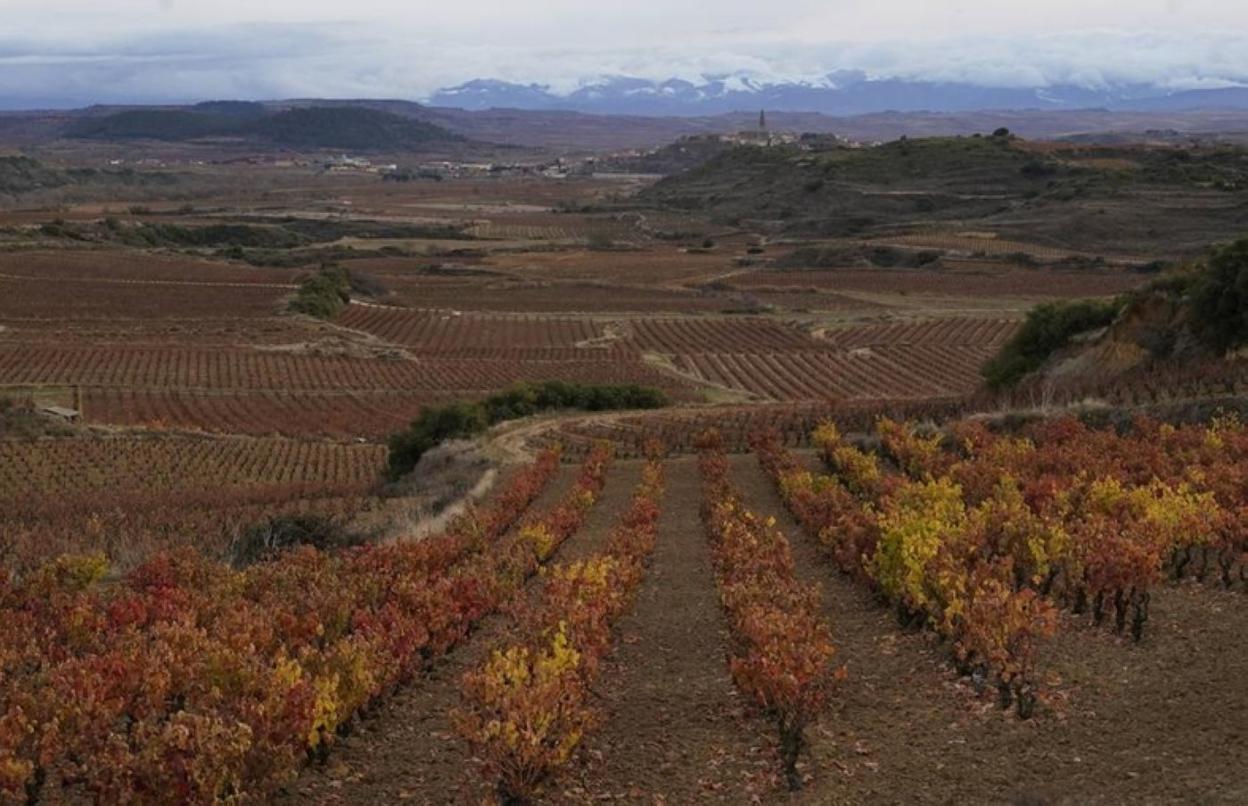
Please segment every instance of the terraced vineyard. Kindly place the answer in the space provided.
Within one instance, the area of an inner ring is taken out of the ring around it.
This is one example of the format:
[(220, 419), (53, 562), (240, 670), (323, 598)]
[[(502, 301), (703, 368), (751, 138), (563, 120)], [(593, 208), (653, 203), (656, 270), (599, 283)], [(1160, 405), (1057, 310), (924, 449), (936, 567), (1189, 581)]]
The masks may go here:
[(110, 437), (75, 437), (24, 442), (0, 440), (0, 499), (7, 513), (0, 525), (0, 560), (10, 569), (25, 570), (63, 552), (101, 552), (123, 567), (130, 567), (156, 551), (188, 546), (217, 557), (246, 530), (274, 517), (311, 512), (327, 517), (348, 517), (378, 504), (374, 496), (385, 465), (385, 449), (374, 445), (345, 445), (301, 440), (122, 435)]
[[(592, 355), (587, 345), (599, 343), (604, 334), (601, 326), (589, 319), (523, 315), (507, 316), (444, 310), (409, 310), (355, 305), (336, 320), (338, 324), (375, 335), (385, 340), (411, 348), (415, 354), (457, 357), (489, 357), (489, 351), (512, 353), (533, 352), (535, 357), (562, 355), (568, 357)], [(606, 341), (597, 350), (612, 346)]]
[(751, 393), (767, 400), (928, 398), (968, 393), (980, 383), (978, 369), (995, 351), (987, 349), (937, 345), (925, 345), (914, 347), (865, 347), (843, 352), (733, 353), (694, 353), (678, 356), (677, 365), (694, 377), (713, 384)]
[(838, 348), (851, 349), (866, 347), (909, 347), (927, 345), (974, 348), (985, 347), (995, 352), (1017, 329), (1019, 321), (1010, 319), (996, 319), (951, 318), (914, 322), (894, 322), (885, 324), (825, 329), (818, 334), (822, 340)]
[(269, 317), (280, 309), (279, 300), (291, 290), (285, 287), (244, 284), (211, 285), (183, 283), (116, 282), (99, 278), (43, 280), (36, 275), (18, 275), (0, 275), (0, 291), (3, 295), (6, 317), (15, 320), (53, 320), (57, 321), (135, 319), (150, 321), (188, 319), (215, 316), (226, 310), (236, 317)]
[(673, 381), (636, 361), (615, 362), (586, 359), (527, 359), (518, 363), (505, 354), (471, 359), (430, 358), (390, 360), (286, 354), (255, 350), (137, 347), (58, 348), (54, 347), (28, 348), (0, 348), (0, 376), (7, 385), (71, 385), (139, 388), (157, 387), (181, 390), (209, 390), (408, 391), (450, 394), (497, 390), (520, 378), (605, 383), (653, 383), (671, 387)]
[(771, 319), (746, 317), (730, 318), (672, 318), (633, 319), (629, 324), (628, 342), (645, 351), (675, 354), (713, 350), (750, 349), (761, 350), (784, 350), (809, 348), (817, 344), (808, 335), (793, 326)]
[(425, 405), (445, 401), (447, 394), (394, 391), (311, 391), (185, 391), (173, 389), (142, 389), (119, 387), (87, 387), (81, 392), (82, 410), (90, 420), (118, 425), (156, 429), (201, 430), (225, 434), (315, 436), (337, 439), (362, 438), (378, 440), (400, 430), (416, 417)]
[(385, 448), (371, 445), (358, 446), (275, 439), (206, 439), (167, 437), (154, 437), (145, 439), (64, 439), (33, 442), (0, 442), (0, 497), (10, 502), (37, 495), (60, 496), (83, 493), (188, 490), (234, 486), (245, 488), (270, 485), (352, 485), (365, 489), (377, 481), (385, 461)]

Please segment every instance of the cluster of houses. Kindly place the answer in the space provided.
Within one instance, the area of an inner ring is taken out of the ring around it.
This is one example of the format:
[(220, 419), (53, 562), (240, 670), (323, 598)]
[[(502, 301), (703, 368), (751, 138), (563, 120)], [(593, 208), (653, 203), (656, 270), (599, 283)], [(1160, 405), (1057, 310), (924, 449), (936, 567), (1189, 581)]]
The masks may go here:
[(330, 157), (322, 162), (322, 166), (327, 172), (336, 173), (384, 173), (398, 170), (398, 166), (394, 164), (387, 164), (381, 165), (372, 163), (369, 159), (343, 154), (339, 156)]

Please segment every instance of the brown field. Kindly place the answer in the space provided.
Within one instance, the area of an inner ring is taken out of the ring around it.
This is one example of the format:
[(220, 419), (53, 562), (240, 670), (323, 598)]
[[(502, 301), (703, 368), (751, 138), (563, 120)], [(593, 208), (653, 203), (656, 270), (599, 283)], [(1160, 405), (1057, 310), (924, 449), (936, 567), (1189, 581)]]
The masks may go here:
[(454, 395), (388, 391), (311, 392), (307, 391), (187, 391), (171, 389), (144, 389), (117, 387), (86, 387), (81, 394), (82, 412), (93, 422), (151, 429), (200, 430), (224, 434), (269, 435), (379, 440), (401, 429), (417, 416), (423, 406), (443, 401)]
[(61, 321), (54, 319), (24, 320), (7, 320), (2, 343), (44, 346), (54, 339), (57, 346), (96, 347), (112, 345), (172, 347), (179, 346), (195, 347), (216, 346), (251, 347), (270, 349), (297, 347), (301, 345), (340, 340), (337, 333), (321, 323), (288, 317), (131, 319), (111, 318)]
[(700, 253), (661, 243), (649, 243), (645, 248), (612, 250), (569, 249), (539, 256), (529, 253), (501, 254), (490, 259), (489, 266), (526, 279), (611, 282), (623, 285), (654, 286), (664, 287), (690, 283), (724, 274), (728, 269), (731, 252), (715, 251)]
[(480, 311), (551, 313), (718, 313), (742, 305), (743, 295), (615, 284), (613, 280), (559, 282), (505, 278), (438, 278), (388, 277), (383, 279), (394, 295), (390, 302), (413, 307), (433, 307), (460, 310), (467, 307)]
[(754, 317), (710, 318), (665, 318), (639, 319), (632, 322), (628, 341), (644, 351), (674, 354), (712, 350), (754, 349), (761, 350), (802, 350), (816, 346), (816, 342), (801, 330), (779, 320)]
[(36, 274), (0, 275), (0, 293), (4, 299), (4, 321), (43, 320), (110, 320), (114, 319), (179, 320), (218, 316), (225, 312), (238, 318), (271, 316), (279, 308), (279, 300), (292, 291), (288, 287), (247, 284), (215, 285), (161, 281), (151, 283), (131, 280), (60, 278), (42, 279)]
[(292, 289), (297, 283), (298, 270), (263, 268), (186, 256), (170, 256), (135, 250), (108, 248), (91, 250), (73, 250), (0, 252), (0, 276), (37, 281), (93, 281), (123, 284), (130, 282), (145, 285), (182, 284), (200, 287), (225, 286)]
[(933, 232), (929, 233), (916, 233), (878, 239), (872, 242), (882, 246), (901, 246), (913, 248), (942, 250), (973, 255), (978, 254), (997, 256), (1012, 254), (1026, 254), (1040, 261), (1053, 262), (1072, 257), (1086, 257), (1084, 253), (1036, 244), (999, 238), (993, 232)]
[(1017, 328), (1019, 322), (1013, 319), (949, 318), (915, 322), (897, 322), (885, 324), (829, 328), (820, 332), (820, 339), (840, 348), (934, 346), (975, 348), (984, 347), (994, 351), (1007, 341)]
[[(305, 356), (224, 348), (211, 349), (138, 347), (70, 348), (0, 347), (0, 376), (5, 386), (70, 386), (184, 392), (244, 391), (277, 393), (297, 391), (388, 392), (411, 394), (427, 399), (432, 396), (478, 397), (522, 379), (535, 381), (556, 380), (589, 383), (631, 383), (656, 386), (679, 392), (685, 384), (646, 365), (636, 358), (551, 360), (504, 357), (395, 360)], [(266, 408), (275, 405), (273, 397), (255, 396), (248, 398)]]
[(754, 291), (798, 287), (809, 289), (821, 296), (838, 292), (893, 295), (960, 296), (966, 298), (1015, 298), (1038, 299), (1110, 296), (1133, 289), (1147, 282), (1147, 276), (1123, 272), (1064, 271), (1052, 269), (1030, 269), (972, 261), (947, 260), (943, 270), (905, 269), (862, 269), (756, 270), (735, 275), (728, 280), (733, 286)]
[(979, 384), (978, 367), (994, 353), (992, 349), (934, 345), (921, 345), (910, 347), (866, 347), (848, 351), (761, 353), (691, 353), (678, 356), (677, 364), (695, 377), (713, 384), (751, 393), (765, 400), (876, 399), (930, 398), (969, 393)]
[(280, 514), (311, 512), (340, 517), (356, 514), (369, 506), (385, 462), (385, 449), (374, 445), (346, 445), (300, 440), (232, 438), (200, 438), (155, 434), (128, 434), (105, 437), (73, 437), (26, 442), (0, 441), (0, 502), (7, 516), (0, 522), (0, 562), (17, 571), (62, 552), (103, 552), (123, 568), (153, 551), (187, 545), (212, 553), (221, 552), (248, 527)]
[(185, 437), (122, 438), (112, 439), (57, 439), (30, 443), (0, 442), (0, 498), (11, 502), (43, 493), (55, 495), (114, 492), (191, 490), (208, 486), (248, 488), (269, 485), (369, 485), (377, 480), (384, 463), (385, 449), (372, 445), (359, 446), (275, 439), (200, 439)]
[[(253, 194), (213, 191), (187, 213), (168, 203), (151, 203), (147, 220), (187, 224), (333, 216), (396, 223), (442, 221), (470, 225), (481, 239), (449, 242), (428, 253), (368, 258), (345, 264), (380, 283), (385, 293), (325, 324), (286, 315), (283, 302), (310, 268), (264, 268), (190, 254), (72, 245), (37, 238), (0, 258), (0, 388), (71, 388), (91, 424), (258, 435), (379, 440), (430, 402), (483, 395), (515, 381), (552, 379), (650, 384), (664, 388), (681, 401), (723, 400), (725, 395), (760, 401), (913, 399), (966, 393), (976, 388), (978, 367), (1007, 336), (1024, 300), (1118, 293), (1144, 282), (1144, 276), (1113, 270), (1057, 270), (947, 257), (939, 271), (890, 269), (776, 270), (738, 265), (755, 236), (684, 213), (556, 213), (556, 207), (599, 202), (636, 188), (635, 180), (507, 178), (393, 185), (368, 177), (297, 174), (294, 184), (280, 185), (277, 171), (267, 171)], [(96, 221), (107, 205), (89, 203), (66, 209), (4, 213), (0, 224), (31, 226), (61, 218)], [(1005, 239), (945, 234), (944, 248), (984, 247), (995, 252), (1027, 251)], [(591, 249), (562, 243), (592, 236), (609, 237), (627, 248)], [(926, 235), (912, 235), (897, 241), (913, 247)], [(352, 238), (360, 248), (385, 245)]]
[(353, 305), (335, 321), (339, 325), (369, 333), (387, 341), (408, 347), (416, 354), (490, 357), (490, 351), (519, 355), (533, 352), (535, 357), (589, 358), (603, 350), (591, 348), (590, 343), (603, 338), (603, 327), (588, 319), (525, 315), (507, 316), (445, 310), (416, 310)]

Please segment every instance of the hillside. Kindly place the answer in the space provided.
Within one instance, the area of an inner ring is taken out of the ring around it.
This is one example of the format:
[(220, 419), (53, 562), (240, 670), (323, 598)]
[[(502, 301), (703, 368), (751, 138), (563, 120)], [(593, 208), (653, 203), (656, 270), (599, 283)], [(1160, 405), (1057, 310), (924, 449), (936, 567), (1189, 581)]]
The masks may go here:
[(621, 156), (614, 156), (598, 161), (595, 167), (596, 171), (670, 175), (692, 170), (725, 153), (733, 148), (732, 144), (715, 135), (685, 136), (672, 143), (640, 154)]
[(254, 130), (263, 138), (282, 145), (310, 148), (341, 148), (361, 150), (401, 150), (419, 147), (431, 143), (455, 141), (461, 138), (438, 126), (371, 109), (313, 107), (304, 109), (294, 109), (263, 118), (254, 125)]
[(1248, 199), (1248, 151), (1237, 147), (1105, 147), (1032, 143), (1006, 135), (904, 139), (869, 148), (814, 145), (735, 148), (693, 170), (659, 182), (639, 196), (643, 202), (663, 208), (708, 213), (720, 221), (803, 237), (868, 236), (947, 228), (987, 231), (1095, 254), (1155, 252), (1174, 255), (1198, 253), (1207, 244), (1238, 235)]
[(36, 160), (20, 156), (0, 156), (0, 194), (16, 195), (40, 189), (60, 187), (69, 183), (69, 178), (61, 172), (49, 168)]
[(1034, 309), (1018, 332), (984, 368), (985, 377), (991, 387), (1002, 389), (1020, 385), (1032, 389), (1042, 386), (1072, 388), (1105, 383), (1125, 377), (1143, 378), (1161, 368), (1199, 368), (1203, 372), (1231, 371), (1222, 364), (1230, 361), (1241, 367), (1237, 354), (1248, 342), (1248, 238), (1213, 250), (1206, 259), (1162, 277), (1139, 290), (1111, 300), (1047, 303)]
[(65, 130), (65, 136), (72, 139), (113, 141), (146, 139), (179, 142), (216, 138), (236, 138), (301, 148), (336, 148), (358, 150), (407, 150), (433, 143), (453, 142), (462, 138), (438, 126), (376, 109), (343, 106), (305, 107), (273, 112), (262, 105), (237, 102), (213, 102), (186, 109), (163, 108), (125, 110), (103, 116), (78, 119)]
[(71, 187), (86, 187), (107, 188), (165, 186), (176, 184), (177, 178), (170, 174), (159, 172), (139, 172), (131, 169), (103, 170), (88, 168), (58, 169), (26, 156), (0, 156), (0, 196), (17, 196), (33, 192)]

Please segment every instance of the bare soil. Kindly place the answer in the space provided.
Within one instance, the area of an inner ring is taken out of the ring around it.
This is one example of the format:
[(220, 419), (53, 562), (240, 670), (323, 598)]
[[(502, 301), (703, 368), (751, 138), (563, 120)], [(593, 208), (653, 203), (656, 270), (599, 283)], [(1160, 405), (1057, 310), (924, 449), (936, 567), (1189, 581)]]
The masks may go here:
[(820, 583), (839, 654), (849, 673), (827, 715), (809, 730), (808, 772), (814, 777), (797, 802), (1086, 804), (1091, 803), (1248, 803), (1248, 779), (1242, 774), (1248, 759), (1248, 645), (1248, 612), (1243, 594), (1187, 584), (1158, 590), (1144, 640), (1139, 645), (1069, 618), (1042, 650), (1038, 666), (1046, 675), (1047, 702), (1034, 719), (1022, 722), (959, 679), (947, 663), (948, 651), (927, 635), (901, 632), (890, 614), (864, 589), (833, 570), (788, 514), (752, 455), (734, 457), (734, 478), (753, 509), (774, 516), (791, 541), (801, 575)]
[[(1139, 646), (1070, 618), (1041, 654), (1047, 699), (1035, 718), (1022, 722), (956, 675), (947, 662), (948, 651), (929, 635), (903, 631), (867, 590), (837, 574), (789, 516), (752, 455), (733, 457), (733, 476), (752, 509), (775, 518), (792, 542), (801, 577), (820, 584), (839, 655), (848, 672), (827, 713), (808, 729), (809, 748), (800, 767), (807, 781), (803, 792), (790, 795), (780, 783), (772, 725), (746, 705), (728, 675), (726, 636), (698, 511), (699, 480), (694, 459), (668, 462), (668, 488), (654, 561), (633, 608), (619, 626), (617, 647), (596, 687), (604, 722), (585, 741), (574, 765), (548, 792), (550, 803), (1013, 803), (1017, 804), (1244, 803), (1247, 797), (1245, 732), (1248, 728), (1248, 654), (1241, 639), (1248, 631), (1243, 594), (1186, 584), (1159, 591), (1145, 640)], [(446, 716), (458, 701), (458, 678), (506, 636), (506, 618), (490, 618), (468, 643), (399, 695), (335, 749), (327, 766), (307, 770), (291, 788), (288, 801), (327, 803), (477, 803), (490, 794)], [(563, 548), (562, 559), (582, 558), (597, 549), (626, 505), (640, 463), (619, 461), (585, 529)], [(539, 506), (553, 501), (571, 479), (569, 468)]]
[(708, 548), (699, 516), (700, 481), (695, 460), (688, 458), (667, 463), (667, 486), (654, 560), (632, 612), (622, 620), (617, 651), (599, 686), (606, 723), (585, 741), (582, 766), (554, 797), (567, 802), (592, 802), (624, 798), (631, 802), (678, 803), (703, 802), (746, 803), (770, 790), (771, 759), (762, 746), (764, 724), (747, 716), (727, 670), (726, 626), (720, 612)]
[[(486, 619), (464, 645), (448, 655), (396, 696), (386, 701), (377, 714), (360, 722), (352, 734), (335, 747), (325, 766), (307, 768), (289, 788), (285, 802), (375, 804), (409, 800), (419, 803), (473, 803), (489, 796), (467, 747), (455, 733), (449, 714), (459, 703), (458, 685), (463, 673), (476, 666), (507, 638), (510, 621), (504, 614)], [(616, 463), (610, 470), (604, 493), (591, 511), (583, 528), (559, 550), (556, 561), (582, 558), (602, 547), (611, 529), (625, 511), (640, 475), (640, 463)], [(576, 473), (575, 466), (567, 465), (534, 505), (537, 513), (557, 502), (569, 490)]]

